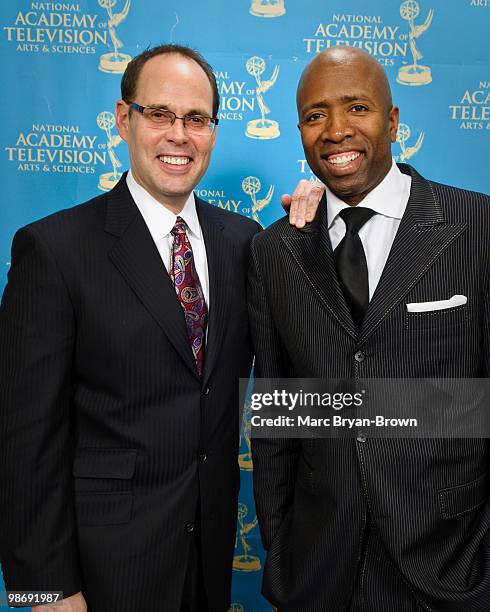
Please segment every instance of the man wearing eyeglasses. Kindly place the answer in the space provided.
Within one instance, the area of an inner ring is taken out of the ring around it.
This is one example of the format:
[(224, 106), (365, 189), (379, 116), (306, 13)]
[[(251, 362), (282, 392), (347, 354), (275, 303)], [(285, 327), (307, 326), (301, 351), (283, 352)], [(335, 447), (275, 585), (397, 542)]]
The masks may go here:
[[(19, 231), (14, 239), (11, 269), (0, 312), (0, 334), (2, 338), (0, 416), (0, 558), (8, 590), (63, 591), (65, 600), (55, 611), (128, 612), (224, 612), (229, 607), (239, 476), (237, 461), (239, 400), (238, 379), (249, 375), (252, 358), (246, 307), (246, 276), (250, 238), (261, 228), (254, 221), (209, 205), (195, 197), (192, 191), (207, 169), (215, 142), (219, 97), (213, 71), (200, 55), (185, 47), (169, 45), (144, 52), (130, 63), (122, 79), (122, 98), (116, 108), (118, 133), (128, 143), (131, 169), (113, 190), (81, 206), (52, 215)], [(298, 226), (304, 224), (305, 208), (295, 207)], [(305, 200), (305, 185), (299, 189), (300, 200)]]

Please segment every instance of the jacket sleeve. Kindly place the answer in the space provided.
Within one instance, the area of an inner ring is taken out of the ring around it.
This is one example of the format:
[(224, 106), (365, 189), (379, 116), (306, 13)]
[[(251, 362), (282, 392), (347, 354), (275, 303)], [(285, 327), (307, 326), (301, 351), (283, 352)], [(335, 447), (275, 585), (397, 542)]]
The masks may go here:
[[(293, 439), (264, 439), (252, 438), (253, 474), (254, 494), (258, 519), (264, 548), (268, 550), (293, 500), (298, 458), (298, 441)], [(257, 237), (252, 241), (248, 288), (249, 315), (255, 354), (254, 377), (259, 378), (286, 378), (287, 374), (280, 338), (273, 319), (261, 274), (257, 246)]]
[(72, 387), (72, 364), (75, 335), (74, 313), (67, 288), (54, 258), (36, 228), (31, 226), (18, 231), (13, 241), (11, 267), (0, 309), (0, 560), (7, 590), (61, 590), (66, 597), (81, 590), (71, 473), (72, 459), (71, 429), (73, 425), (70, 407)]

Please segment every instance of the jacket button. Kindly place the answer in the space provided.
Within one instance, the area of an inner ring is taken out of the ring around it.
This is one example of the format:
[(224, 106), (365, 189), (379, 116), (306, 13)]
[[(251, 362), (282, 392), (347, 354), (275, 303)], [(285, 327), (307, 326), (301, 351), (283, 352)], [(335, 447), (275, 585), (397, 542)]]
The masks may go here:
[(191, 533), (194, 532), (195, 526), (193, 522), (187, 522), (185, 525), (185, 530), (187, 533)]
[(199, 456), (199, 460), (202, 464), (203, 463), (207, 460), (207, 454), (205, 453), (201, 453)]
[(210, 392), (210, 388), (208, 387), (206, 387), (203, 393), (203, 395), (207, 396), (207, 394), (208, 396)]
[(365, 355), (363, 351), (357, 351), (354, 356), (355, 360), (358, 362), (363, 362), (365, 359)]

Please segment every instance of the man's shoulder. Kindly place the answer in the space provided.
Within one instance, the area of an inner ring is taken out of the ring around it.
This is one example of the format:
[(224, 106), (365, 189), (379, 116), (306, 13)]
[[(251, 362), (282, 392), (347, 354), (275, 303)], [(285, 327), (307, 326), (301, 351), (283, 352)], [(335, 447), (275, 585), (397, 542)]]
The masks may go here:
[(290, 224), (288, 215), (285, 215), (273, 223), (254, 237), (254, 246), (265, 245), (273, 245), (282, 242), (282, 238), (293, 237), (299, 237), (303, 234), (315, 231), (315, 222), (306, 225), (304, 229), (299, 229)]
[(434, 202), (440, 209), (447, 223), (464, 223), (470, 226), (487, 225), (490, 221), (490, 197), (483, 193), (442, 183), (437, 181), (425, 178), (419, 174), (417, 170), (408, 164), (397, 164), (401, 171), (405, 174), (409, 174), (412, 179), (412, 185), (409, 197), (420, 206)]
[(482, 228), (487, 228), (490, 224), (490, 197), (486, 194), (452, 186), (432, 181), (429, 181), (430, 186), (436, 200), (439, 204), (448, 223), (462, 223), (468, 226), (470, 232), (475, 232), (480, 235)]
[(221, 224), (229, 230), (236, 233), (241, 236), (246, 236), (250, 237), (261, 231), (261, 226), (254, 220), (244, 216), (244, 215), (223, 209), (199, 198), (196, 200), (204, 213), (212, 216), (215, 221)]
[[(425, 178), (414, 168), (408, 164), (397, 164), (402, 173), (410, 175), (412, 179), (412, 189), (415, 181), (417, 191), (417, 197), (421, 197), (421, 194), (430, 198), (429, 192), (427, 192), (427, 185), (435, 200), (437, 202), (445, 208), (449, 208), (453, 207), (457, 210), (462, 205), (468, 204), (488, 210), (490, 203), (490, 196), (483, 193), (446, 184), (440, 182)], [(425, 186), (421, 192), (420, 186)], [(460, 208), (461, 212), (465, 210)]]
[(85, 228), (89, 230), (93, 228), (95, 224), (103, 223), (105, 216), (107, 201), (107, 194), (102, 194), (83, 203), (54, 212), (25, 226), (22, 230), (30, 230), (48, 237), (60, 238), (74, 232), (81, 233)]
[(469, 204), (481, 207), (484, 209), (490, 210), (490, 196), (480, 192), (474, 191), (445, 184), (434, 181), (428, 181), (432, 189), (438, 200), (442, 203), (453, 203), (457, 205), (460, 203)]

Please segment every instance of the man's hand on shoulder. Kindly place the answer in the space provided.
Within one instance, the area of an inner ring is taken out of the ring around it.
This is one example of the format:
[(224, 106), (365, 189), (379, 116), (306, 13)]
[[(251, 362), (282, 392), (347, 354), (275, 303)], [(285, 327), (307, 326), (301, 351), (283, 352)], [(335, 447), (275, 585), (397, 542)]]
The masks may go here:
[(61, 604), (53, 605), (47, 605), (33, 606), (33, 610), (36, 612), (87, 612), (87, 605), (85, 600), (81, 592), (79, 592), (63, 600)]
[(281, 200), (284, 210), (289, 213), (289, 218), (290, 224), (300, 228), (304, 227), (305, 223), (313, 221), (316, 215), (317, 210), (326, 188), (321, 184), (312, 182), (307, 180), (301, 180), (296, 187), (292, 196), (288, 194), (282, 195)]

